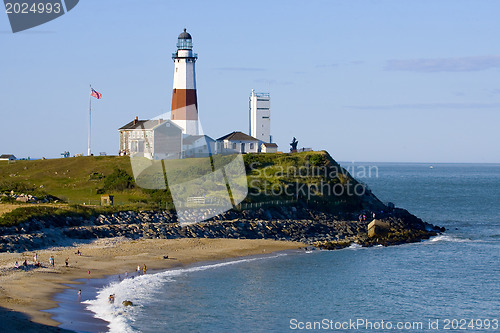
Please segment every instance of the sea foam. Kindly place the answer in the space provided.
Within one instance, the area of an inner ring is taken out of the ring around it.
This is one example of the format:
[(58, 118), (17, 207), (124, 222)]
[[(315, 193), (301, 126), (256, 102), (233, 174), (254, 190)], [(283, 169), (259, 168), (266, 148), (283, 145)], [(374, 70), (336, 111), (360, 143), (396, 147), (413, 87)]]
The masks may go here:
[[(253, 261), (280, 257), (286, 255), (285, 253), (279, 253), (271, 256), (241, 259), (179, 269), (174, 269), (152, 274), (148, 274), (137, 276), (132, 276), (119, 282), (113, 282), (98, 291), (95, 299), (84, 301), (87, 309), (94, 313), (94, 317), (104, 320), (108, 322), (109, 332), (114, 333), (126, 333), (139, 332), (140, 330), (134, 327), (134, 322), (137, 315), (142, 311), (144, 307), (166, 283), (175, 282), (175, 277), (188, 273), (211, 269)], [(115, 295), (115, 300), (113, 304), (109, 304), (108, 297), (113, 294)], [(122, 302), (126, 300), (132, 302), (134, 306), (123, 306)]]
[(461, 238), (449, 235), (445, 235), (441, 234), (433, 237), (428, 240), (431, 242), (470, 242), (473, 240), (469, 239)]

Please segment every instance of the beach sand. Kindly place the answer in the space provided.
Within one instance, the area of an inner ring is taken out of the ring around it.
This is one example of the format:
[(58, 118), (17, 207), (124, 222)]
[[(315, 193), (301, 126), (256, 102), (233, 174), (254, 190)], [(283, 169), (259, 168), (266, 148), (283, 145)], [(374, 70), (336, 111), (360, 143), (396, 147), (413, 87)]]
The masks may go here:
[[(91, 243), (68, 247), (64, 247), (20, 253), (0, 253), (0, 308), (0, 327), (8, 327), (12, 331), (35, 332), (66, 332), (56, 327), (59, 323), (50, 318), (50, 313), (40, 311), (58, 306), (52, 297), (66, 288), (65, 284), (74, 284), (76, 279), (93, 278), (100, 278), (110, 275), (136, 272), (137, 266), (147, 265), (148, 271), (182, 266), (196, 262), (262, 254), (308, 246), (302, 243), (267, 240), (207, 239), (188, 238), (180, 239), (151, 239), (131, 240), (123, 238), (98, 239)], [(34, 267), (34, 256), (36, 252), (43, 267)], [(49, 256), (54, 256), (55, 266), (49, 264)], [(26, 271), (22, 268), (23, 261), (27, 259), (28, 267)], [(22, 269), (15, 269), (14, 265), (17, 260)], [(65, 263), (66, 258), (70, 258), (68, 268)], [(76, 254), (80, 251), (81, 255)]]

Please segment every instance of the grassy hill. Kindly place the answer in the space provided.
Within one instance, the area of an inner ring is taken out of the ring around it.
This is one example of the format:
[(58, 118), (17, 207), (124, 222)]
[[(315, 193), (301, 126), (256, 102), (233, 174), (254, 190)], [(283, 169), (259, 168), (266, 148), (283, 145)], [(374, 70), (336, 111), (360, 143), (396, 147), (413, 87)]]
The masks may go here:
[[(171, 197), (168, 190), (148, 190), (137, 186), (134, 180), (129, 157), (107, 156), (81, 157), (29, 161), (23, 160), (12, 162), (0, 161), (0, 193), (23, 193), (37, 196), (50, 195), (69, 205), (99, 205), (101, 194), (114, 194), (115, 200), (114, 210), (173, 208)], [(276, 202), (300, 203), (331, 212), (358, 211), (362, 209), (379, 210), (384, 208), (383, 204), (361, 184), (335, 162), (326, 151), (288, 154), (247, 154), (243, 156), (249, 187), (249, 193), (240, 208), (253, 204)], [(191, 160), (183, 170), (189, 174), (191, 168), (195, 169), (198, 162)], [(1, 197), (4, 203), (12, 198)]]
[[(35, 195), (46, 193), (54, 196), (69, 204), (98, 204), (101, 195), (97, 192), (104, 187), (105, 178), (110, 175), (116, 170), (120, 169), (126, 171), (130, 176), (132, 172), (129, 157), (100, 156), (98, 157), (80, 157), (39, 160), (21, 160), (13, 162), (0, 161), (0, 191), (5, 191), (12, 189), (17, 192), (29, 192)], [(123, 204), (133, 202), (137, 199), (141, 199), (146, 196), (141, 190), (133, 189), (114, 192), (116, 201)]]

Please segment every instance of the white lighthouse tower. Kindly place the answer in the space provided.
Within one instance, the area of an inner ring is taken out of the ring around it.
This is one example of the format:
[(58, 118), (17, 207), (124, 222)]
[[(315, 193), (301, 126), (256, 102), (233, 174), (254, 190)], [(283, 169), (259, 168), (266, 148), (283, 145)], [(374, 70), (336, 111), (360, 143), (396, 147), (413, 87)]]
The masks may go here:
[(197, 54), (192, 52), (192, 36), (185, 30), (179, 35), (177, 45), (177, 51), (171, 55), (174, 62), (174, 76), (171, 115), (171, 120), (183, 129), (183, 133), (187, 135), (198, 135), (199, 133), (196, 86), (195, 71), (195, 63), (197, 59)]

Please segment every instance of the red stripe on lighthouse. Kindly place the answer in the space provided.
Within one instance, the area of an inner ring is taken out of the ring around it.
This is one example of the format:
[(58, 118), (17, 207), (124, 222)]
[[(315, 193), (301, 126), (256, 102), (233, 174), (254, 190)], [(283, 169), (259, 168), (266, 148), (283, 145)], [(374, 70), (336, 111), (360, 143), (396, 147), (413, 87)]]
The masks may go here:
[(197, 103), (197, 98), (196, 89), (174, 89), (172, 97), (171, 120), (198, 120)]

